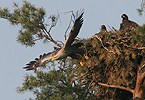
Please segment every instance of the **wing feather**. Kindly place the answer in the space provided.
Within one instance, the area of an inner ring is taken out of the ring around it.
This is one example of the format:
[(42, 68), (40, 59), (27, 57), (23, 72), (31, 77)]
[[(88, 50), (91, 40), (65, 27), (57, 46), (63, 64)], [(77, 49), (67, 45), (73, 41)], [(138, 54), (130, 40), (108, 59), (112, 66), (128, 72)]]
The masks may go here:
[(64, 48), (69, 46), (73, 43), (75, 38), (78, 34), (80, 30), (80, 29), (82, 26), (83, 22), (83, 18), (82, 17), (84, 13), (82, 13), (75, 21), (74, 25), (71, 30), (67, 39), (66, 40), (65, 45), (64, 43)]
[(22, 67), (28, 71), (29, 70), (34, 70), (38, 67), (40, 67), (44, 64), (43, 63), (48, 61), (51, 60), (51, 59), (57, 51), (54, 52), (48, 53), (46, 54), (45, 52), (44, 54), (39, 56), (39, 58), (35, 58), (35, 60), (34, 61), (30, 61), (30, 62), (26, 64), (26, 67)]

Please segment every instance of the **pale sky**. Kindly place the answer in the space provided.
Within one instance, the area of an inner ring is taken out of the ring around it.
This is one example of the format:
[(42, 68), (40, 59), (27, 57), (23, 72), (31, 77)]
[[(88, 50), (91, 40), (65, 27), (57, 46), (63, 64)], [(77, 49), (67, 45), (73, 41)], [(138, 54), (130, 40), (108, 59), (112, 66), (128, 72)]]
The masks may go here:
[[(112, 26), (118, 29), (121, 22), (121, 17), (120, 19), (121, 14), (126, 13), (129, 17), (132, 20), (136, 22), (141, 25), (145, 22), (145, 16), (139, 16), (136, 9), (140, 6), (141, 0), (27, 0), (30, 2), (35, 5), (39, 7), (43, 7), (46, 10), (47, 14), (47, 18), (48, 18), (50, 14), (54, 14), (70, 11), (76, 11), (82, 9), (84, 9), (85, 14), (84, 15), (84, 23), (79, 35), (80, 38), (86, 38), (98, 32), (101, 25), (104, 24), (107, 26)], [(27, 63), (31, 60), (35, 60), (33, 59), (41, 54), (46, 53), (52, 50), (53, 50), (52, 44), (42, 44), (42, 41), (38, 42), (34, 47), (27, 47), (23, 46), (16, 41), (16, 38), (18, 34), (18, 31), (19, 27), (10, 25), (10, 24), (7, 20), (1, 19), (0, 20), (0, 60), (1, 64), (0, 69), (1, 67), (0, 74), (0, 100), (29, 100), (27, 99), (33, 95), (31, 93), (19, 94), (16, 91), (16, 87), (21, 86), (25, 75), (28, 74), (33, 74), (33, 72), (27, 72), (21, 68), (25, 66), (26, 62)], [(64, 33), (66, 29), (68, 24), (69, 24), (70, 14), (66, 14), (68, 15), (62, 15), (61, 18), (61, 25), (59, 21), (57, 25), (57, 26), (52, 32), (55, 39), (64, 41)], [(12, 3), (16, 2), (21, 5), (23, 1), (19, 0), (0, 0), (0, 7), (2, 8), (4, 7), (13, 8)]]

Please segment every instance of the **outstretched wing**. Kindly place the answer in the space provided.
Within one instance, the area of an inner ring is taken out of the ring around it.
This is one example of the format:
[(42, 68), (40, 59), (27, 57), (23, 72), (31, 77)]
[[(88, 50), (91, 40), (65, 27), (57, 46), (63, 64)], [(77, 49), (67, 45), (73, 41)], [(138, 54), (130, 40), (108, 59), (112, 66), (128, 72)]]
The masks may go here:
[(35, 58), (35, 60), (34, 61), (30, 61), (27, 65), (26, 63), (26, 67), (22, 67), (28, 71), (29, 70), (34, 70), (38, 67), (42, 66), (44, 62), (46, 62), (50, 60), (51, 60), (51, 58), (55, 55), (57, 51), (49, 53), (45, 54), (44, 52), (44, 54), (39, 56), (39, 58)]
[(75, 21), (74, 25), (71, 30), (67, 39), (66, 40), (65, 45), (64, 43), (64, 48), (69, 46), (73, 43), (75, 38), (78, 34), (83, 23), (83, 17), (82, 19), (83, 14), (83, 12)]

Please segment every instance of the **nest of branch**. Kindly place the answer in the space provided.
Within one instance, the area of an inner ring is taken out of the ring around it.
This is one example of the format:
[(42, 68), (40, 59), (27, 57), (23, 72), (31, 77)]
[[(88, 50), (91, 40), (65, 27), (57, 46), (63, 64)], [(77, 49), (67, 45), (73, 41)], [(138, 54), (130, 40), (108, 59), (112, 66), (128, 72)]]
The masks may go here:
[[(119, 31), (114, 31), (99, 33), (95, 35), (88, 39), (84, 40), (83, 41), (86, 52), (86, 55), (90, 58), (88, 59), (83, 58), (85, 59), (83, 61), (85, 66), (81, 66), (81, 68), (79, 64), (76, 65), (80, 68), (76, 71), (79, 73), (78, 80), (82, 80), (79, 82), (83, 82), (87, 84), (89, 83), (90, 87), (95, 87), (93, 88), (95, 91), (95, 88), (99, 82), (105, 83), (113, 85), (122, 86), (129, 88), (135, 88), (136, 78), (137, 72), (136, 74), (137, 68), (137, 66), (141, 65), (145, 63), (144, 56), (145, 58), (145, 43), (141, 39), (143, 35), (135, 30), (132, 30), (127, 32)], [(101, 94), (102, 95), (104, 91), (98, 91), (98, 88), (97, 91), (97, 95)], [(112, 89), (111, 92), (109, 92), (107, 89), (108, 93), (113, 93)], [(106, 91), (105, 89), (105, 93), (107, 93)]]

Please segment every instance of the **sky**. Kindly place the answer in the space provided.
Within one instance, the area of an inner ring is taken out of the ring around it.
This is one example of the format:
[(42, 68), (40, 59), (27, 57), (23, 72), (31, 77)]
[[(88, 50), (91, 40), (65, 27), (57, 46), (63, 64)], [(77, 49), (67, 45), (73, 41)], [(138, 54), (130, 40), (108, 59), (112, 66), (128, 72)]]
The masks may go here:
[[(28, 0), (31, 4), (35, 5), (38, 7), (43, 7), (46, 11), (47, 15), (46, 18), (48, 18), (51, 14), (64, 13), (62, 12), (74, 11), (74, 12), (78, 10), (84, 9), (84, 23), (82, 27), (78, 37), (81, 38), (87, 38), (96, 33), (99, 32), (99, 29), (102, 24), (106, 25), (109, 30), (108, 26), (112, 27), (112, 26), (118, 29), (121, 22), (121, 17), (120, 19), (121, 14), (126, 13), (129, 17), (132, 20), (136, 22), (140, 25), (142, 25), (145, 21), (145, 16), (139, 16), (136, 9), (140, 7), (141, 0), (87, 0)], [(28, 92), (24, 94), (20, 94), (15, 91), (18, 86), (22, 86), (22, 82), (27, 74), (33, 74), (33, 72), (32, 71), (28, 72), (25, 71), (22, 67), (31, 60), (32, 60), (36, 57), (37, 57), (41, 54), (49, 52), (54, 49), (53, 48), (53, 44), (43, 44), (42, 41), (38, 42), (34, 47), (27, 47), (23, 46), (16, 41), (16, 39), (18, 35), (18, 31), (20, 27), (10, 25), (10, 24), (7, 20), (1, 19), (0, 20), (0, 63), (1, 61), (0, 70), (0, 100), (28, 100), (29, 96), (34, 98), (33, 94), (32, 94)], [(63, 14), (61, 17), (61, 24), (59, 21), (56, 27), (52, 30), (52, 34), (55, 39), (59, 40), (64, 41), (64, 34), (67, 27), (69, 23), (70, 15), (71, 14)], [(23, 5), (21, 0), (0, 0), (0, 8), (6, 7), (12, 9), (13, 9), (13, 2), (15, 2), (19, 4), (19, 5)]]

